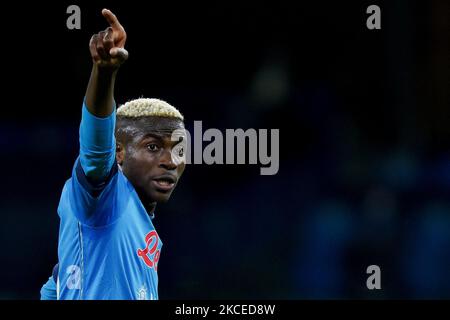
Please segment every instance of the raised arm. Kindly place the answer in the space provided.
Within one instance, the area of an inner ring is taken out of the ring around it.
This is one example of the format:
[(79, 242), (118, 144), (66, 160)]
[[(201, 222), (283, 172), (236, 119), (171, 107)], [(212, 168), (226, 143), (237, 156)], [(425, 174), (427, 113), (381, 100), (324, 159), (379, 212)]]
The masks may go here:
[(103, 9), (102, 14), (110, 25), (107, 29), (92, 36), (89, 45), (93, 65), (82, 111), (82, 117), (80, 127), (80, 167), (77, 172), (80, 180), (86, 177), (88, 182), (96, 186), (106, 181), (112, 171), (115, 158), (115, 139), (114, 135), (115, 119), (114, 85), (117, 72), (122, 63), (128, 59), (128, 53), (124, 48), (126, 40), (126, 32), (114, 14), (109, 10)]
[(93, 35), (90, 41), (89, 45), (91, 56), (93, 60), (93, 65), (91, 75), (86, 93), (86, 104), (91, 114), (98, 117), (105, 117), (111, 114), (113, 110), (114, 100), (114, 85), (117, 72), (120, 66), (128, 57), (128, 53), (124, 48), (126, 40), (126, 32), (114, 14), (109, 10), (103, 8), (102, 14), (110, 25), (107, 29), (98, 33)]

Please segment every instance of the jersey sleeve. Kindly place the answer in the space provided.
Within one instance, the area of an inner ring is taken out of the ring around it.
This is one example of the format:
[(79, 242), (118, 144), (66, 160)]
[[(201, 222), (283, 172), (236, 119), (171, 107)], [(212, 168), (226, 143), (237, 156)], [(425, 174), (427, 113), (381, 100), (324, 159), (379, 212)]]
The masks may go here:
[(93, 227), (99, 227), (110, 224), (118, 218), (115, 204), (117, 196), (118, 165), (115, 159), (115, 140), (114, 136), (115, 118), (115, 111), (109, 116), (105, 118), (99, 118), (92, 115), (87, 108), (86, 104), (83, 102), (82, 118), (80, 126), (80, 155), (76, 160), (72, 170), (72, 177), (65, 184), (61, 197), (58, 209), (59, 215), (68, 214), (75, 217), (80, 223)]
[(82, 114), (79, 132), (80, 152), (80, 163), (84, 173), (88, 180), (93, 183), (102, 182), (107, 178), (115, 161), (115, 138), (114, 134), (116, 119), (115, 105), (112, 114), (104, 118), (100, 118), (95, 116), (90, 113), (86, 105), (86, 100), (84, 100), (82, 108)]

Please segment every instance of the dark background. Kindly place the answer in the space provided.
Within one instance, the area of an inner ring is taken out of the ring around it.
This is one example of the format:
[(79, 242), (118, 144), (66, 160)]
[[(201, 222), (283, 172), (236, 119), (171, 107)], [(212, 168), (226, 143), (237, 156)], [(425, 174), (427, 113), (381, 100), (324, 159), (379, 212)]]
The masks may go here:
[[(280, 171), (274, 176), (259, 176), (259, 165), (189, 165), (169, 203), (159, 206), (154, 223), (164, 243), (159, 268), (159, 290), (161, 299), (188, 298), (305, 299), (328, 298), (450, 298), (450, 7), (448, 1), (310, 1), (255, 3), (210, 2), (206, 3), (150, 1), (111, 1), (12, 2), (0, 10), (2, 34), (2, 100), (0, 134), (2, 169), (0, 243), (0, 299), (38, 299), (40, 287), (47, 280), (57, 259), (58, 216), (56, 210), (64, 181), (69, 178), (78, 150), (78, 129), (81, 105), (91, 67), (88, 45), (90, 35), (108, 27), (100, 12), (104, 6), (114, 11), (128, 32), (129, 61), (120, 69), (116, 90), (118, 104), (140, 96), (162, 98), (182, 110), (189, 129), (195, 120), (202, 120), (204, 128), (280, 128)], [(382, 272), (382, 290), (369, 291), (366, 287), (366, 267), (379, 264)], [(366, 29), (366, 8), (373, 3), (381, 7), (382, 30)], [(81, 30), (66, 29), (66, 8), (73, 3), (81, 6)]]

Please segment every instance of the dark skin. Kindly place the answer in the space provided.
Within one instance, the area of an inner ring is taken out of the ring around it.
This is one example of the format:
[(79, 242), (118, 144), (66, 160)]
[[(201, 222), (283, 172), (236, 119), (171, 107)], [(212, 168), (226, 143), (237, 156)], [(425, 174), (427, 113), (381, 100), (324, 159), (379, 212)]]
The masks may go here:
[(109, 10), (103, 8), (102, 14), (110, 25), (107, 29), (92, 36), (89, 45), (91, 56), (93, 61), (93, 65), (91, 75), (86, 92), (86, 103), (89, 111), (94, 115), (98, 117), (108, 117), (113, 111), (114, 103), (114, 96), (113, 98), (115, 80), (119, 68), (128, 58), (128, 53), (124, 48), (127, 36), (125, 31), (115, 15)]
[[(185, 163), (177, 164), (172, 155), (175, 146), (179, 144), (180, 140), (172, 141), (171, 135), (167, 133), (179, 129), (185, 129), (182, 120), (157, 117), (145, 117), (131, 124), (118, 120), (118, 127), (116, 155), (116, 159), (127, 179), (131, 182), (148, 212), (152, 212), (158, 202), (167, 202), (185, 168)], [(168, 180), (173, 187), (168, 190), (161, 187), (154, 181), (160, 179)], [(121, 128), (126, 126), (132, 133), (119, 134)]]
[[(149, 117), (138, 119), (118, 118), (116, 125), (116, 159), (124, 174), (134, 187), (147, 212), (153, 212), (157, 203), (167, 201), (177, 184), (185, 168), (185, 163), (178, 164), (172, 157), (173, 148), (181, 141), (172, 141), (170, 133), (177, 129), (184, 129), (183, 121), (178, 119), (159, 117)], [(114, 86), (117, 73), (119, 68), (128, 58), (128, 53), (124, 48), (126, 40), (126, 32), (114, 14), (107, 9), (103, 9), (102, 14), (110, 25), (106, 30), (92, 36), (89, 46), (93, 64), (92, 70), (86, 93), (86, 105), (92, 115), (102, 118), (112, 114), (114, 106)]]

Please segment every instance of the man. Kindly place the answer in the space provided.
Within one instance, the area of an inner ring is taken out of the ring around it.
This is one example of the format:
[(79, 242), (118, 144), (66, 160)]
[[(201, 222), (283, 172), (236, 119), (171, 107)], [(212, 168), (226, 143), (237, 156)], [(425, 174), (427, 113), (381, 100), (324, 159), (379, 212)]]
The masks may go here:
[(93, 62), (93, 66), (82, 109), (82, 117), (80, 127), (80, 154), (74, 165), (71, 178), (65, 183), (58, 208), (60, 219), (58, 258), (59, 265), (56, 286), (58, 299), (158, 299), (158, 282), (157, 271), (162, 243), (152, 223), (156, 204), (168, 200), (184, 170), (182, 139), (173, 141), (172, 132), (184, 130), (183, 117), (177, 109), (165, 102), (157, 99), (139, 99), (127, 102), (116, 111), (113, 94), (115, 80), (119, 67), (128, 59), (128, 53), (124, 48), (126, 40), (126, 32), (114, 14), (106, 8), (101, 13), (110, 25), (106, 30), (92, 36), (89, 46)]

